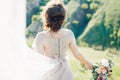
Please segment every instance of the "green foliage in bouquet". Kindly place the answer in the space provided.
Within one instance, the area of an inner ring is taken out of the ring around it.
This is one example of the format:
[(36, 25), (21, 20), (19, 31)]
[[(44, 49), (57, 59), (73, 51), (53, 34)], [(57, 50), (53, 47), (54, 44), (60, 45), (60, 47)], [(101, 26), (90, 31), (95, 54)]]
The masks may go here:
[(102, 61), (97, 63), (93, 65), (93, 68), (92, 72), (93, 78), (90, 79), (93, 80), (107, 80), (109, 78), (107, 77), (113, 75), (111, 74), (112, 70), (111, 69), (113, 65), (113, 64), (112, 60), (108, 59), (103, 59)]
[(97, 80), (98, 76), (99, 75), (96, 71), (97, 66), (93, 66), (93, 72), (92, 70), (93, 79), (96, 80)]

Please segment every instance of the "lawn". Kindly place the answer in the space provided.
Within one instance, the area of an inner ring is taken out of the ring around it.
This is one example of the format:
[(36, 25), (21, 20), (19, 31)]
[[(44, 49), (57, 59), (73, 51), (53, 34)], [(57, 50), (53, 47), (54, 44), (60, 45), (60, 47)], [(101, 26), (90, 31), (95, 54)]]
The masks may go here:
[[(99, 61), (104, 58), (108, 57), (112, 58), (112, 60), (114, 63), (114, 65), (112, 69), (113, 70), (111, 78), (108, 79), (111, 80), (120, 80), (120, 55), (116, 55), (109, 53), (107, 52), (109, 51), (98, 51), (91, 48), (82, 47), (78, 47), (80, 53), (84, 56), (85, 56), (86, 59), (90, 61), (90, 62), (94, 64), (94, 63)], [(90, 79), (92, 76), (92, 74), (90, 70), (85, 70), (79, 66), (80, 62), (74, 58), (70, 50), (67, 51), (67, 52), (69, 55), (70, 63), (73, 73), (75, 79), (73, 80), (90, 80)], [(28, 46), (31, 47), (33, 40), (33, 38), (29, 39), (27, 41)]]
[[(86, 57), (85, 58), (89, 60), (90, 62), (94, 64), (94, 63), (99, 61), (104, 58), (108, 57), (112, 58), (112, 60), (114, 63), (114, 65), (112, 69), (113, 70), (112, 75), (109, 79), (110, 80), (120, 80), (120, 57), (119, 59), (120, 56), (119, 55), (115, 55), (107, 52), (108, 51), (98, 51), (91, 48), (79, 47), (79, 50), (81, 54), (84, 54), (82, 55)], [(93, 76), (92, 75), (90, 70), (85, 70), (79, 66), (79, 62), (73, 57), (70, 51), (67, 52), (70, 53), (70, 62), (71, 66), (74, 76), (75, 80), (91, 80), (89, 79)]]

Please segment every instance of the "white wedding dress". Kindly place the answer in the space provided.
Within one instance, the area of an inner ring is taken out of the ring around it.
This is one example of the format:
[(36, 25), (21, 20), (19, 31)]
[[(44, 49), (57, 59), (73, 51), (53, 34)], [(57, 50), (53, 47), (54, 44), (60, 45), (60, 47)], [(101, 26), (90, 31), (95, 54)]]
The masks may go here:
[(36, 37), (32, 46), (32, 47), (34, 50), (34, 51), (38, 52), (38, 53), (48, 57), (50, 63), (55, 64), (55, 66), (51, 69), (50, 69), (43, 74), (40, 80), (73, 80), (73, 77), (72, 72), (69, 66), (66, 56), (66, 51), (68, 48), (72, 49), (74, 48), (70, 48), (73, 46), (71, 45), (75, 45), (75, 39), (73, 34), (72, 31), (71, 31), (67, 29), (61, 29), (56, 33), (50, 32), (49, 30), (47, 31), (43, 31), (38, 33)]
[[(6, 8), (6, 12), (5, 12), (1, 15), (7, 15), (5, 16), (0, 16), (4, 19), (1, 20), (3, 21), (0, 25), (3, 28), (1, 29), (0, 30), (0, 37), (1, 35), (0, 44), (0, 80), (73, 80), (73, 76), (70, 68), (69, 67), (66, 57), (66, 53), (67, 48), (70, 48), (73, 54), (74, 53), (78, 53), (78, 51), (76, 48), (75, 39), (73, 33), (69, 30), (65, 29), (61, 29), (57, 34), (50, 35), (52, 34), (47, 34), (47, 32), (39, 32), (36, 37), (33, 46), (33, 50), (27, 46), (25, 36), (25, 31), (26, 27), (25, 22), (25, 10), (26, 6), (25, 4), (25, 0), (14, 0), (13, 2), (9, 0), (7, 4), (6, 1), (2, 1), (9, 6), (7, 7), (3, 7)], [(7, 10), (9, 8), (11, 8), (11, 10)], [(9, 11), (9, 15), (8, 13)]]

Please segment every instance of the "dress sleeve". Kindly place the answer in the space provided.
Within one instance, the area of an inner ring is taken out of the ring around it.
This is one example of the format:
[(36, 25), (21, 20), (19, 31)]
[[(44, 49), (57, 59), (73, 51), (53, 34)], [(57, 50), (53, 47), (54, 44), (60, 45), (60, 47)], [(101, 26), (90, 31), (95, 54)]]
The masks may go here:
[(75, 58), (82, 62), (83, 63), (87, 62), (86, 61), (86, 60), (82, 54), (80, 53), (78, 48), (76, 42), (74, 35), (72, 31), (70, 31), (70, 36), (69, 47), (71, 51)]
[(44, 54), (44, 50), (43, 39), (45, 39), (41, 37), (43, 36), (39, 33), (38, 33), (35, 38), (33, 42), (32, 49), (37, 52), (41, 54)]
[(77, 56), (75, 55), (80, 54), (77, 46), (75, 37), (72, 31), (70, 31), (69, 46), (69, 47), (74, 56)]
[(78, 46), (76, 44), (76, 40), (74, 35), (72, 31), (69, 31), (69, 37), (70, 35), (69, 42), (69, 46), (71, 50), (72, 48), (73, 50), (74, 46)]

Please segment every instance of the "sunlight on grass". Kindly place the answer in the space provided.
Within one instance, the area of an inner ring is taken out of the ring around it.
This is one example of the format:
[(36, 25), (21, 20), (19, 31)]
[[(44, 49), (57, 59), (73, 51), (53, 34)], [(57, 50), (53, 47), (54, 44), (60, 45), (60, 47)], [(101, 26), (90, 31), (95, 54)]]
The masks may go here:
[[(87, 70), (83, 70), (83, 71), (78, 68), (81, 67), (77, 65), (81, 62), (78, 62), (73, 56), (70, 51), (68, 51), (70, 54), (70, 62), (73, 72), (73, 73), (75, 80), (90, 80), (91, 77), (92, 79), (92, 75), (91, 71)], [(107, 54), (111, 54), (109, 53), (106, 51), (97, 51), (91, 48), (80, 47), (79, 50), (82, 55), (83, 53), (83, 56), (86, 56), (84, 57), (92, 63), (94, 63), (100, 61), (102, 59), (107, 57), (106, 53)], [(119, 63), (120, 59), (118, 55), (116, 55), (112, 54), (113, 55), (113, 59), (114, 65), (112, 69), (113, 70), (112, 75), (109, 79), (110, 80), (120, 80), (120, 61)]]
[[(79, 66), (80, 62), (74, 58), (70, 50), (69, 49), (67, 53), (70, 53), (70, 58), (69, 56), (71, 67), (73, 72), (74, 78), (76, 80), (92, 80), (89, 78), (92, 78), (92, 74), (90, 70), (86, 70), (80, 69), (82, 67)], [(108, 54), (111, 54), (106, 51), (98, 51), (91, 48), (85, 47), (80, 47), (78, 48), (80, 53), (89, 61), (93, 64), (94, 63), (99, 61), (104, 58), (108, 57)], [(120, 57), (119, 59), (120, 56), (118, 55), (116, 55), (112, 54), (113, 58), (112, 59), (114, 63), (114, 65), (112, 69), (113, 70), (112, 75), (109, 79), (110, 80), (120, 80)], [(33, 38), (29, 39), (27, 41), (28, 46), (32, 47), (31, 46), (33, 41)]]

